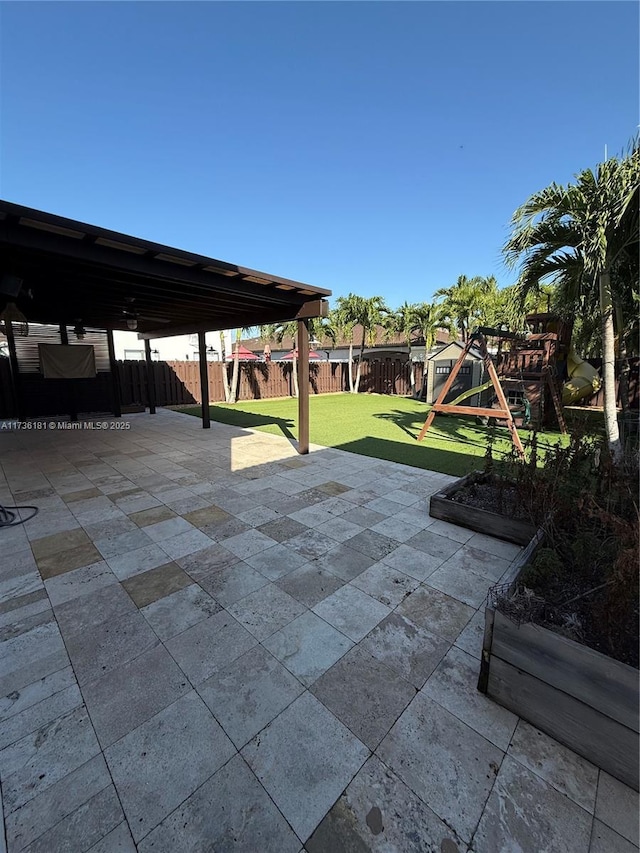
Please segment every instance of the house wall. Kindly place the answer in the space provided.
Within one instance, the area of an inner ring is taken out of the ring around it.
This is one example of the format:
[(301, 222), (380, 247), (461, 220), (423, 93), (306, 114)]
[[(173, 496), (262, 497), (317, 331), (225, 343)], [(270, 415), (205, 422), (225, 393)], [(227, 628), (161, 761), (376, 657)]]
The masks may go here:
[[(151, 343), (152, 357), (154, 361), (185, 361), (198, 360), (198, 335), (182, 335), (173, 337), (153, 339)], [(114, 343), (117, 360), (139, 360), (144, 359), (144, 341), (138, 339), (137, 332), (114, 331)], [(208, 353), (207, 358), (212, 361), (221, 361), (221, 339), (224, 334), (225, 351), (230, 354), (232, 343), (232, 332), (228, 330), (223, 332), (207, 332), (205, 338), (208, 348), (213, 346), (213, 352)]]

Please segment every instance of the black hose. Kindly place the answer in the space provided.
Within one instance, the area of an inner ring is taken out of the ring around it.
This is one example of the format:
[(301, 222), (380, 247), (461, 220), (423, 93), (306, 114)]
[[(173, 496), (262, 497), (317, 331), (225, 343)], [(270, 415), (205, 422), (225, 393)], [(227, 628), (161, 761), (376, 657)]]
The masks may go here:
[[(17, 526), (33, 518), (39, 512), (39, 508), (34, 506), (5, 506), (0, 503), (0, 527)], [(32, 510), (31, 514), (24, 518), (19, 518), (14, 510)]]

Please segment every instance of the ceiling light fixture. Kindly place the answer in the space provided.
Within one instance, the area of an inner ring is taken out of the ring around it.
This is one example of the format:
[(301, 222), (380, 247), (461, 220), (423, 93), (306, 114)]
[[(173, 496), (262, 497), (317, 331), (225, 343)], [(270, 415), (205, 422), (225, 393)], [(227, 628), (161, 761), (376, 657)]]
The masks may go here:
[(127, 328), (131, 331), (136, 331), (138, 327), (138, 321), (136, 317), (130, 317), (126, 319)]

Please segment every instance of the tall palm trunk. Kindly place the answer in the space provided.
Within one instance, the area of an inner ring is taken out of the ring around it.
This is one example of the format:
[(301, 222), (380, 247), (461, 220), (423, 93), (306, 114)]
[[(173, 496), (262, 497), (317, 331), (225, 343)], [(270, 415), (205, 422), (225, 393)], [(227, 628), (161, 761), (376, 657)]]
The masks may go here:
[(615, 380), (615, 348), (614, 317), (609, 270), (604, 270), (599, 277), (599, 284), (602, 327), (602, 351), (603, 355), (602, 376), (604, 387), (604, 411), (605, 427), (609, 450), (614, 461), (619, 461), (622, 453), (617, 416)]
[(225, 344), (224, 331), (220, 331), (221, 358), (222, 364), (221, 362), (222, 379), (225, 398), (225, 402), (229, 403), (231, 398), (228, 371), (228, 364), (226, 360), (226, 348)]
[(363, 355), (365, 346), (366, 330), (363, 324), (362, 335), (362, 339), (360, 349), (359, 358), (356, 371), (356, 375), (354, 387), (354, 393), (358, 393), (361, 376), (361, 368), (363, 359)]
[(230, 392), (228, 402), (233, 403), (237, 401), (239, 370), (239, 351), (241, 331), (239, 329), (235, 348), (235, 352), (233, 362), (233, 368)]
[(409, 350), (409, 366), (410, 374), (409, 378), (410, 384), (410, 392), (412, 397), (416, 397), (416, 388), (415, 369), (412, 357), (412, 349), (410, 337), (407, 341)]
[(294, 396), (297, 399), (299, 395), (299, 392), (297, 356), (295, 349), (292, 360), (292, 377)]
[(354, 393), (353, 365), (353, 341), (350, 341), (349, 348), (348, 370), (349, 380), (349, 389), (350, 393)]

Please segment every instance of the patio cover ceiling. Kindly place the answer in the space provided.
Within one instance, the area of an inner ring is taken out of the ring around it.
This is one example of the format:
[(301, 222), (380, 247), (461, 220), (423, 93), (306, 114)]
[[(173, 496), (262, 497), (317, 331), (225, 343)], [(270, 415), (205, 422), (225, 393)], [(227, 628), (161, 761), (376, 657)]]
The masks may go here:
[[(15, 301), (29, 322), (72, 325), (80, 319), (85, 327), (128, 330), (127, 320), (136, 318), (139, 338), (152, 338), (257, 325), (326, 315), (330, 291), (148, 241), (0, 200), (0, 311), (8, 301)], [(2, 279), (6, 274), (23, 280), (22, 288), (16, 299), (3, 294)]]

